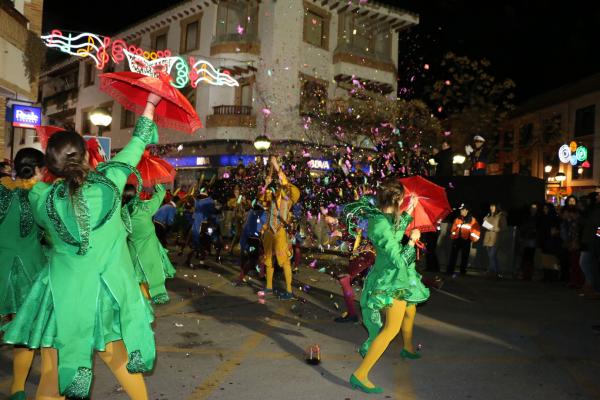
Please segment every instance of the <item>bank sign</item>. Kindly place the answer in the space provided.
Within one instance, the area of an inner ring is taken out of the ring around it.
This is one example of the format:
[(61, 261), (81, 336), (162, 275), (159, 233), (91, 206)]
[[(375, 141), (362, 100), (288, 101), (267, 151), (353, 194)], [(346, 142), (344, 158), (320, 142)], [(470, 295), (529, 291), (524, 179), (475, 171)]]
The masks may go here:
[(15, 127), (30, 128), (34, 128), (41, 125), (41, 108), (15, 104), (11, 107), (13, 107), (13, 114), (12, 125)]

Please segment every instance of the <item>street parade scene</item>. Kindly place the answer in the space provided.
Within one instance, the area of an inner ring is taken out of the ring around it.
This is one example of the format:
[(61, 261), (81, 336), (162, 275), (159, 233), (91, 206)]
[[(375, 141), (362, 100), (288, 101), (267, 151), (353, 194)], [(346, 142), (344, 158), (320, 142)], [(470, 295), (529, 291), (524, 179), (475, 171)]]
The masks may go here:
[(600, 162), (600, 56), (597, 50), (600, 6), (591, 2), (432, 0), (193, 0), (77, 2), (53, 0), (0, 0), (0, 398), (15, 400), (89, 399), (180, 400), (217, 399), (444, 399), (600, 399)]

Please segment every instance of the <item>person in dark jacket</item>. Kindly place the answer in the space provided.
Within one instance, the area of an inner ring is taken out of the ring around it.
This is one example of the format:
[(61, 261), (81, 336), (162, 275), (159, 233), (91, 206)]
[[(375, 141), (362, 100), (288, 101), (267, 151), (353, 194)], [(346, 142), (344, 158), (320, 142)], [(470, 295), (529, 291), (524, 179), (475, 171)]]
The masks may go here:
[(582, 294), (587, 298), (591, 298), (596, 299), (600, 298), (600, 272), (599, 268), (600, 254), (600, 195), (596, 192), (592, 192), (588, 198), (589, 202), (588, 207), (583, 217), (583, 225), (581, 235), (581, 242), (580, 265), (585, 278), (585, 282)]
[(445, 177), (453, 175), (453, 156), (452, 149), (448, 142), (449, 141), (443, 141), (441, 147), (441, 151), (437, 149), (433, 150), (434, 157), (433, 158), (437, 164), (435, 176), (438, 177)]
[[(528, 214), (519, 225), (518, 234), (518, 240), (521, 250), (521, 271), (522, 279), (528, 281), (532, 280), (534, 268), (535, 253), (537, 245), (546, 242), (539, 236), (540, 220), (539, 209), (537, 203), (531, 203)], [(551, 226), (548, 224), (548, 233)]]

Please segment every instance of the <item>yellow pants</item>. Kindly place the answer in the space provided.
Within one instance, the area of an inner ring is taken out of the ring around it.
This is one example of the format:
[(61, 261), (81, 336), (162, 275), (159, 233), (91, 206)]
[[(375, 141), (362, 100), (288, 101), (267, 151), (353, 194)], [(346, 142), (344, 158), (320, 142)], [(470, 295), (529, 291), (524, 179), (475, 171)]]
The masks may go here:
[(267, 282), (267, 289), (273, 289), (273, 280), (274, 270), (272, 258), (274, 252), (279, 266), (283, 269), (286, 283), (286, 289), (290, 294), (292, 291), (292, 275), (290, 258), (292, 254), (290, 250), (290, 246), (285, 229), (280, 227), (276, 233), (269, 227), (263, 234), (263, 244)]

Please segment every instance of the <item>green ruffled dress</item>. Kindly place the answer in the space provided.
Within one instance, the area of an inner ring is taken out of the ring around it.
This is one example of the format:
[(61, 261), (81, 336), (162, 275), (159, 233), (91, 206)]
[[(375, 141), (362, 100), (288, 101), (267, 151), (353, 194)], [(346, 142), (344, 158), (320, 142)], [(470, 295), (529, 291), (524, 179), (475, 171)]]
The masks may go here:
[(58, 350), (59, 391), (68, 397), (87, 398), (92, 380), (93, 350), (104, 351), (106, 343), (122, 339), (129, 355), (128, 370), (132, 373), (152, 370), (155, 359), (155, 343), (151, 323), (153, 319), (151, 307), (139, 289), (127, 245), (127, 234), (121, 213), (121, 196), (128, 177), (138, 163), (147, 144), (156, 142), (158, 134), (156, 126), (149, 118), (141, 117), (137, 122), (132, 140), (112, 161), (98, 166), (98, 172), (90, 172), (83, 187), (71, 197), (61, 179), (50, 185), (38, 182), (29, 194), (35, 220), (50, 237), (53, 246), (49, 253), (48, 265), (40, 273), (14, 320), (4, 327), (4, 343), (25, 345), (31, 348), (52, 347)]
[(0, 182), (0, 243), (0, 316), (15, 314), (29, 292), (39, 272), (45, 264), (45, 258), (41, 242), (41, 231), (34, 221), (31, 206), (28, 199), (29, 190), (17, 180), (16, 184), (11, 181), (11, 188), (7, 187), (9, 182)]
[(368, 222), (367, 237), (376, 249), (376, 260), (365, 280), (360, 302), (363, 320), (370, 336), (361, 347), (360, 351), (365, 353), (374, 339), (382, 328), (381, 310), (391, 306), (394, 300), (403, 300), (410, 304), (425, 301), (429, 295), (428, 289), (424, 287), (414, 267), (416, 258), (416, 249), (412, 246), (402, 246), (401, 242), (406, 230), (413, 218), (408, 214), (404, 212), (396, 223), (392, 216), (383, 213), (373, 204), (373, 200), (364, 196), (360, 201), (346, 205), (344, 209), (348, 226), (352, 232), (356, 226), (355, 218), (366, 218)]
[(125, 206), (129, 214), (131, 226), (131, 231), (128, 237), (128, 245), (138, 282), (147, 284), (153, 304), (162, 304), (170, 301), (165, 285), (165, 279), (174, 277), (176, 271), (169, 259), (166, 251), (162, 246), (156, 236), (154, 224), (152, 218), (161, 205), (166, 193), (164, 185), (157, 185), (155, 195), (149, 200), (143, 201), (136, 197)]

